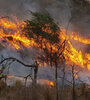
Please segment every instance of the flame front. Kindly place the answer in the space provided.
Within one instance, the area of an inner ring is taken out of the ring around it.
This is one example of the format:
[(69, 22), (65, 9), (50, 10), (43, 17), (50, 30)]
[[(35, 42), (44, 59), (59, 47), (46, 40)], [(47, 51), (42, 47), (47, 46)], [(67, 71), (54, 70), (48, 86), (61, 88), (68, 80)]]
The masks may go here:
[[(34, 40), (32, 39), (30, 40), (27, 36), (26, 38), (25, 34), (22, 34), (22, 30), (25, 24), (22, 20), (22, 22), (17, 21), (16, 23), (10, 21), (4, 18), (5, 19), (0, 19), (0, 40), (4, 41), (4, 42), (8, 43), (9, 46), (7, 47), (11, 47), (14, 48), (18, 50), (19, 48), (20, 50), (22, 45), (23, 46), (29, 48), (29, 47), (34, 45)], [(2, 44), (4, 45), (3, 42)]]
[(90, 44), (90, 39), (86, 39), (82, 37), (78, 37), (80, 36), (78, 35), (73, 32), (70, 36), (70, 38), (75, 40), (84, 44)]
[[(40, 45), (38, 44), (33, 40), (35, 39), (32, 39), (28, 38), (27, 34), (22, 31), (22, 30), (26, 24), (25, 25), (24, 21), (20, 21), (16, 20), (16, 22), (13, 22), (5, 18), (1, 19), (0, 20), (0, 41), (4, 47), (8, 42), (8, 47), (10, 47), (18, 50), (21, 49), (22, 49), (22, 47), (30, 48), (32, 46), (38, 47)], [(90, 44), (90, 39), (85, 39), (77, 35), (73, 32), (73, 34), (69, 36), (65, 36), (65, 31), (62, 30), (62, 32), (60, 32), (60, 40), (65, 41), (64, 40), (66, 37), (67, 43), (65, 47), (64, 53), (63, 53), (65, 57), (66, 61), (66, 64), (70, 64), (72, 63), (76, 65), (80, 66), (84, 68), (87, 67), (89, 71), (90, 69), (90, 53), (87, 53), (83, 54), (82, 51), (77, 51), (72, 45), (69, 39), (73, 39), (79, 42), (86, 44)], [(46, 29), (48, 28), (44, 29), (42, 27), (43, 31), (46, 31), (50, 33), (51, 35), (51, 30)], [(54, 45), (51, 47), (53, 47), (53, 51), (57, 51), (58, 48)], [(50, 43), (47, 42), (48, 48), (49, 49), (50, 49), (49, 46), (50, 48)], [(45, 48), (45, 47), (42, 42), (42, 47)], [(44, 38), (43, 42), (46, 41)], [(61, 45), (61, 41), (60, 42)]]

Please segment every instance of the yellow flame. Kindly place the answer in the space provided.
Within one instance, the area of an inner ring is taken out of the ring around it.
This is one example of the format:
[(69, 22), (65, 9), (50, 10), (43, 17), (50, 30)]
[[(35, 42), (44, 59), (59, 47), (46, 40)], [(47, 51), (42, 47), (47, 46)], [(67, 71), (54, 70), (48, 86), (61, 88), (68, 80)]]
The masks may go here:
[(51, 87), (55, 86), (54, 82), (53, 81), (49, 81), (47, 80), (46, 84)]
[(86, 39), (82, 37), (81, 37), (75, 33), (73, 32), (70, 36), (70, 38), (75, 40), (84, 44), (90, 44), (90, 39)]
[[(16, 20), (16, 22), (13, 22), (5, 18), (4, 19), (0, 19), (0, 41), (1, 41), (3, 45), (5, 45), (4, 42), (8, 43), (8, 47), (11, 47), (17, 49), (17, 50), (22, 49), (22, 46), (28, 48), (32, 47), (30, 46), (39, 47), (39, 44), (36, 43), (34, 39), (31, 39), (26, 36), (28, 34), (23, 32), (22, 31), (22, 30), (26, 24), (25, 25), (24, 21), (20, 21)], [(80, 66), (84, 68), (87, 67), (88, 69), (89, 71), (90, 69), (90, 53), (87, 53), (83, 54), (82, 51), (78, 51), (74, 48), (69, 39), (69, 38), (72, 39), (77, 40), (79, 42), (86, 44), (90, 44), (90, 39), (85, 39), (77, 35), (73, 32), (74, 33), (69, 36), (66, 36), (65, 33), (66, 33), (65, 30), (61, 30), (63, 31), (59, 32), (60, 36), (59, 34), (60, 41), (61, 40), (59, 44), (58, 45), (62, 43), (65, 39), (66, 37), (67, 43), (65, 47), (64, 53), (63, 53), (65, 57), (66, 61), (66, 64), (74, 64)], [(46, 42), (48, 49), (49, 52), (50, 50), (50, 48), (51, 44), (47, 41), (44, 39), (42, 41), (42, 48), (46, 48), (45, 47), (44, 43)], [(49, 25), (46, 25), (46, 28), (42, 27), (42, 30), (51, 34), (53, 34), (49, 27)], [(52, 53), (53, 52), (57, 51), (58, 50), (58, 46), (54, 45), (52, 45)], [(40, 39), (42, 39), (41, 36)]]

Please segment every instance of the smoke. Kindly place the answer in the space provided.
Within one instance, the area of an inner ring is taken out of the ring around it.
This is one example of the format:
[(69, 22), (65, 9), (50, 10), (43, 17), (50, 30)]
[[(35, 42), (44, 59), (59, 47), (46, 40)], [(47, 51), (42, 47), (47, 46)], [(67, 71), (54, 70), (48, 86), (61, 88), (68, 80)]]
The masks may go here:
[[(16, 58), (24, 62), (24, 63), (26, 63), (26, 64), (32, 64), (33, 62), (32, 59), (31, 59), (32, 57), (29, 57), (29, 61), (27, 60), (27, 58), (24, 59), (21, 58), (20, 53), (18, 53), (16, 50), (12, 50), (12, 49), (11, 50), (10, 49), (7, 49), (8, 48), (4, 49), (4, 50), (0, 51), (0, 61), (5, 58), (13, 57)], [(26, 68), (20, 64), (16, 62), (15, 62), (10, 65), (9, 72), (8, 74), (11, 74), (11, 75), (23, 75), (24, 76), (30, 73), (31, 70), (30, 70), (31, 68)], [(8, 62), (5, 62), (6, 66), (8, 65)], [(7, 64), (6, 63), (7, 63)], [(9, 66), (8, 67), (9, 67)], [(6, 73), (7, 74), (7, 73)]]
[(38, 6), (39, 4), (40, 11), (49, 12), (54, 19), (56, 23), (57, 23), (61, 26), (59, 27), (66, 28), (67, 25), (69, 20), (71, 17), (70, 9), (68, 3), (69, 0), (35, 0), (33, 1), (37, 2)]
[(66, 0), (8, 0), (8, 3), (7, 0), (0, 0), (0, 16), (5, 16), (10, 15), (12, 14), (16, 16), (20, 19), (26, 19), (30, 17), (29, 12), (29, 10), (34, 11), (40, 11), (44, 12), (42, 11), (46, 12), (45, 11), (50, 13), (58, 23), (64, 23), (66, 22), (67, 24), (67, 20), (70, 15), (70, 13), (69, 8), (66, 2), (64, 1)]
[(0, 16), (8, 16), (12, 14), (16, 16), (20, 19), (22, 19), (28, 16), (28, 12), (29, 8), (29, 6), (31, 10), (34, 11), (34, 9), (38, 8), (37, 7), (34, 1), (33, 3), (32, 0), (7, 0), (9, 1), (5, 0), (0, 0)]
[[(74, 17), (71, 23), (72, 23), (71, 26), (73, 25), (73, 27), (70, 27), (72, 31), (73, 29), (74, 31), (82, 33), (82, 35), (86, 36), (87, 35), (89, 34), (90, 19), (89, 8), (87, 11), (87, 7), (82, 9), (83, 8), (79, 9), (83, 11), (82, 12), (75, 9), (78, 7), (75, 8), (75, 7), (70, 8), (71, 0), (7, 0), (9, 1), (5, 0), (0, 0), (0, 16), (5, 16), (10, 15), (12, 14), (16, 16), (20, 19), (25, 19), (23, 20), (30, 18), (30, 15), (29, 10), (34, 11), (49, 12), (53, 18), (54, 18), (57, 23), (59, 23), (60, 27), (64, 27), (64, 29), (67, 25), (69, 21), (72, 16)], [(76, 12), (75, 13), (75, 14), (72, 13)], [(90, 6), (89, 4), (88, 6)]]
[[(35, 11), (45, 12), (49, 12), (54, 19), (56, 23), (58, 23), (60, 26), (60, 28), (66, 28), (69, 21), (72, 16), (72, 14), (71, 10), (72, 10), (69, 5), (69, 0), (0, 0), (0, 16), (10, 16), (12, 14), (19, 18), (19, 19), (23, 19), (25, 20), (30, 18), (30, 15), (29, 10), (36, 12)], [(70, 24), (69, 30), (81, 33), (83, 34), (80, 34), (87, 37), (90, 31), (89, 29), (90, 23), (90, 14), (83, 12), (80, 13), (80, 15), (77, 11), (76, 13), (76, 17), (75, 15), (74, 18)], [(11, 72), (16, 74), (16, 72), (20, 74), (24, 74), (24, 72), (26, 72), (25, 74), (29, 72), (30, 70), (27, 69), (27, 70), (22, 67), (20, 67), (22, 65), (16, 64), (12, 65), (14, 66), (12, 70), (11, 68)], [(3, 54), (4, 54), (4, 57), (11, 57), (9, 56), (15, 57), (22, 60), (20, 56), (23, 56), (18, 53), (17, 52), (9, 51), (7, 49), (5, 50), (1, 52), (0, 51), (0, 55)], [(25, 57), (21, 57), (23, 58), (25, 58), (23, 60), (25, 60), (30, 63), (32, 62), (32, 55), (33, 51), (31, 52), (32, 51), (27, 51), (25, 55)], [(42, 71), (39, 76), (46, 75), (46, 78), (48, 78), (48, 73), (50, 73), (46, 71), (48, 70), (47, 68), (45, 73)], [(80, 44), (79, 46), (78, 44), (77, 47), (81, 48)], [(29, 57), (26, 56), (30, 55)], [(19, 70), (18, 69), (19, 66)], [(86, 33), (88, 34), (85, 34)], [(24, 52), (23, 53), (24, 55)], [(51, 79), (51, 76), (50, 77)]]

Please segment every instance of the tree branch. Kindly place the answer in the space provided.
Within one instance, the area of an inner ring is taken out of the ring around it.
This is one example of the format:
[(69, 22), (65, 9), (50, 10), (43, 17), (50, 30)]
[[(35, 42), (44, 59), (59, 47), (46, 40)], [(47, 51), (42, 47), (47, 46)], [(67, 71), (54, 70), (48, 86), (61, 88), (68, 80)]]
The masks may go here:
[(26, 67), (36, 67), (36, 65), (35, 64), (29, 65), (28, 65), (24, 63), (18, 59), (16, 58), (11, 57), (3, 59), (0, 63), (1, 64), (6, 61), (8, 60), (12, 60), (17, 62), (21, 64)]

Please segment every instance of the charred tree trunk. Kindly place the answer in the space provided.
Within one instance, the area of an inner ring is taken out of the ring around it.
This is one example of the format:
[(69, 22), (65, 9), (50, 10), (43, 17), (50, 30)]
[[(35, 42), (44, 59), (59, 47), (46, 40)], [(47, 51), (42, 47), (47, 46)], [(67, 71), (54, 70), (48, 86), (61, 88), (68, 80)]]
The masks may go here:
[(56, 89), (56, 100), (58, 100), (58, 71), (57, 73), (58, 69), (57, 60), (55, 58), (55, 69), (56, 67), (55, 72), (55, 77)]
[(37, 82), (37, 78), (38, 68), (38, 64), (36, 60), (35, 64), (36, 63), (34, 70), (34, 81), (33, 79), (35, 85)]
[(75, 100), (75, 79), (74, 70), (74, 66), (72, 66), (72, 75), (73, 79), (72, 82), (73, 80), (73, 84), (72, 95), (72, 100)]
[(62, 81), (62, 85), (60, 97), (60, 100), (62, 100), (63, 90), (64, 92), (64, 86), (65, 74), (65, 63), (64, 61), (63, 73)]
[(27, 84), (27, 76), (25, 79), (25, 88)]

